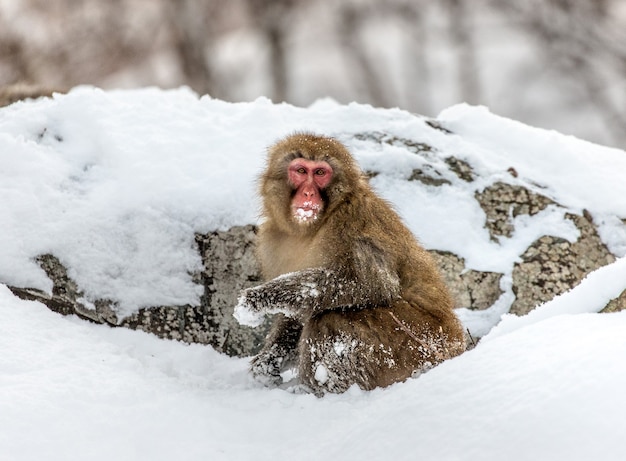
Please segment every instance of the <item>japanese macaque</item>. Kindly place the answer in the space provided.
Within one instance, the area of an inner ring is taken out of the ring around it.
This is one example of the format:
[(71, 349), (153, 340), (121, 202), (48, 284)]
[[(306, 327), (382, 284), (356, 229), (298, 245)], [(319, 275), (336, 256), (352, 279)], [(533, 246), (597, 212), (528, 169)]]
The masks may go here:
[(264, 314), (278, 313), (262, 350), (252, 361), (251, 372), (256, 379), (270, 386), (281, 386), (283, 370), (295, 368), (301, 386), (319, 395), (329, 392), (342, 393), (355, 384), (366, 391), (405, 380), (465, 351), (464, 331), (452, 308), (453, 303), (433, 261), (387, 203), (374, 193), (348, 150), (336, 139), (303, 133), (287, 137), (270, 147), (267, 167), (260, 180), (264, 220), (259, 231), (257, 249), (265, 284), (242, 291), (234, 313), (241, 324), (259, 325)]

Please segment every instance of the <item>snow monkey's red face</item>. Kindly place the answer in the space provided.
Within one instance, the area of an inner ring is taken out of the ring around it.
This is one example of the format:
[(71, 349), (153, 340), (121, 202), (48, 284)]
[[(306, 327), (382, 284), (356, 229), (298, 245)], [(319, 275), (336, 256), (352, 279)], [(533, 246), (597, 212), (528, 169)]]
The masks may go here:
[(296, 158), (289, 163), (288, 172), (288, 179), (295, 192), (292, 199), (291, 206), (292, 213), (295, 220), (300, 223), (309, 223), (317, 220), (324, 208), (323, 190), (329, 185), (333, 175), (333, 168), (325, 161), (315, 161), (302, 158)]

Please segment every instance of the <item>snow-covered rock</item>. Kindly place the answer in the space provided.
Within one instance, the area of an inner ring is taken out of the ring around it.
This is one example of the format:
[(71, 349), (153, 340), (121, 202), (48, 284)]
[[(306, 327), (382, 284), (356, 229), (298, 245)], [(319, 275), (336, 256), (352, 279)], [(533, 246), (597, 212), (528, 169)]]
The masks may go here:
[(384, 110), (356, 104), (341, 106), (325, 99), (306, 109), (261, 100), (241, 105), (198, 97), (188, 90), (162, 91), (155, 89), (105, 92), (85, 87), (53, 98), (14, 104), (0, 111), (0, 150), (2, 157), (0, 280), (22, 297), (39, 300), (61, 313), (73, 313), (97, 321), (150, 331), (162, 337), (210, 344), (233, 355), (247, 355), (257, 350), (265, 330), (242, 327), (231, 316), (239, 291), (260, 281), (253, 254), (258, 205), (255, 179), (263, 165), (266, 146), (286, 134), (305, 129), (336, 137), (348, 145), (380, 194), (390, 200), (422, 243), (434, 253), (457, 300), (460, 316), (476, 338), (485, 335), (506, 311), (522, 314), (576, 285), (585, 275), (626, 253), (626, 187), (620, 173), (626, 166), (626, 154), (495, 116), (483, 108), (460, 105), (443, 112), (435, 121), (398, 110)]

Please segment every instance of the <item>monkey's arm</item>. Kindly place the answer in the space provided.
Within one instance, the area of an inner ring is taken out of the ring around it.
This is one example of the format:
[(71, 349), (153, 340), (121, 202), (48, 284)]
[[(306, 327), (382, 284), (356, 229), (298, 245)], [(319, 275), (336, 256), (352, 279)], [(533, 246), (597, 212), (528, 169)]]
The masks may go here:
[(240, 323), (256, 327), (261, 322), (262, 314), (283, 313), (289, 317), (293, 317), (302, 321), (310, 317), (316, 312), (325, 308), (358, 304), (356, 294), (356, 282), (348, 280), (335, 271), (323, 268), (316, 268), (286, 274), (275, 278), (259, 286), (253, 287), (242, 291), (235, 309), (235, 316)]
[(280, 276), (259, 286), (247, 289), (242, 292), (235, 310), (235, 316), (240, 323), (255, 326), (261, 324), (261, 313), (283, 313), (288, 316), (303, 321), (321, 311), (342, 308), (389, 304), (393, 299), (399, 296), (400, 290), (397, 276), (389, 272), (370, 267), (370, 271), (376, 275), (362, 278), (347, 273), (343, 270), (334, 270), (323, 268), (309, 269)]

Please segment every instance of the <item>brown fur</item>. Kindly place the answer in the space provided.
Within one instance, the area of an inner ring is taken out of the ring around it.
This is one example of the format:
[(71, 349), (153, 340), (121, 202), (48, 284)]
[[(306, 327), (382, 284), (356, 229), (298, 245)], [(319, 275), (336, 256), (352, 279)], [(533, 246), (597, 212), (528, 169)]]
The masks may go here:
[[(462, 352), (465, 346), (462, 328), (452, 309), (453, 303), (433, 261), (387, 203), (374, 194), (348, 150), (337, 140), (305, 133), (289, 136), (270, 148), (267, 168), (261, 179), (265, 221), (259, 230), (258, 253), (264, 277), (269, 281), (260, 286), (244, 291), (240, 303), (255, 312), (280, 312), (264, 347), (252, 364), (253, 374), (261, 380), (275, 385), (281, 382), (280, 371), (295, 364), (301, 382), (319, 395), (325, 392), (343, 392), (355, 383), (364, 390), (387, 385), (408, 378)], [(325, 210), (316, 222), (302, 224), (293, 219), (290, 206), (291, 188), (287, 181), (287, 165), (296, 157), (327, 162), (333, 167), (333, 178), (324, 192), (326, 196)]]

